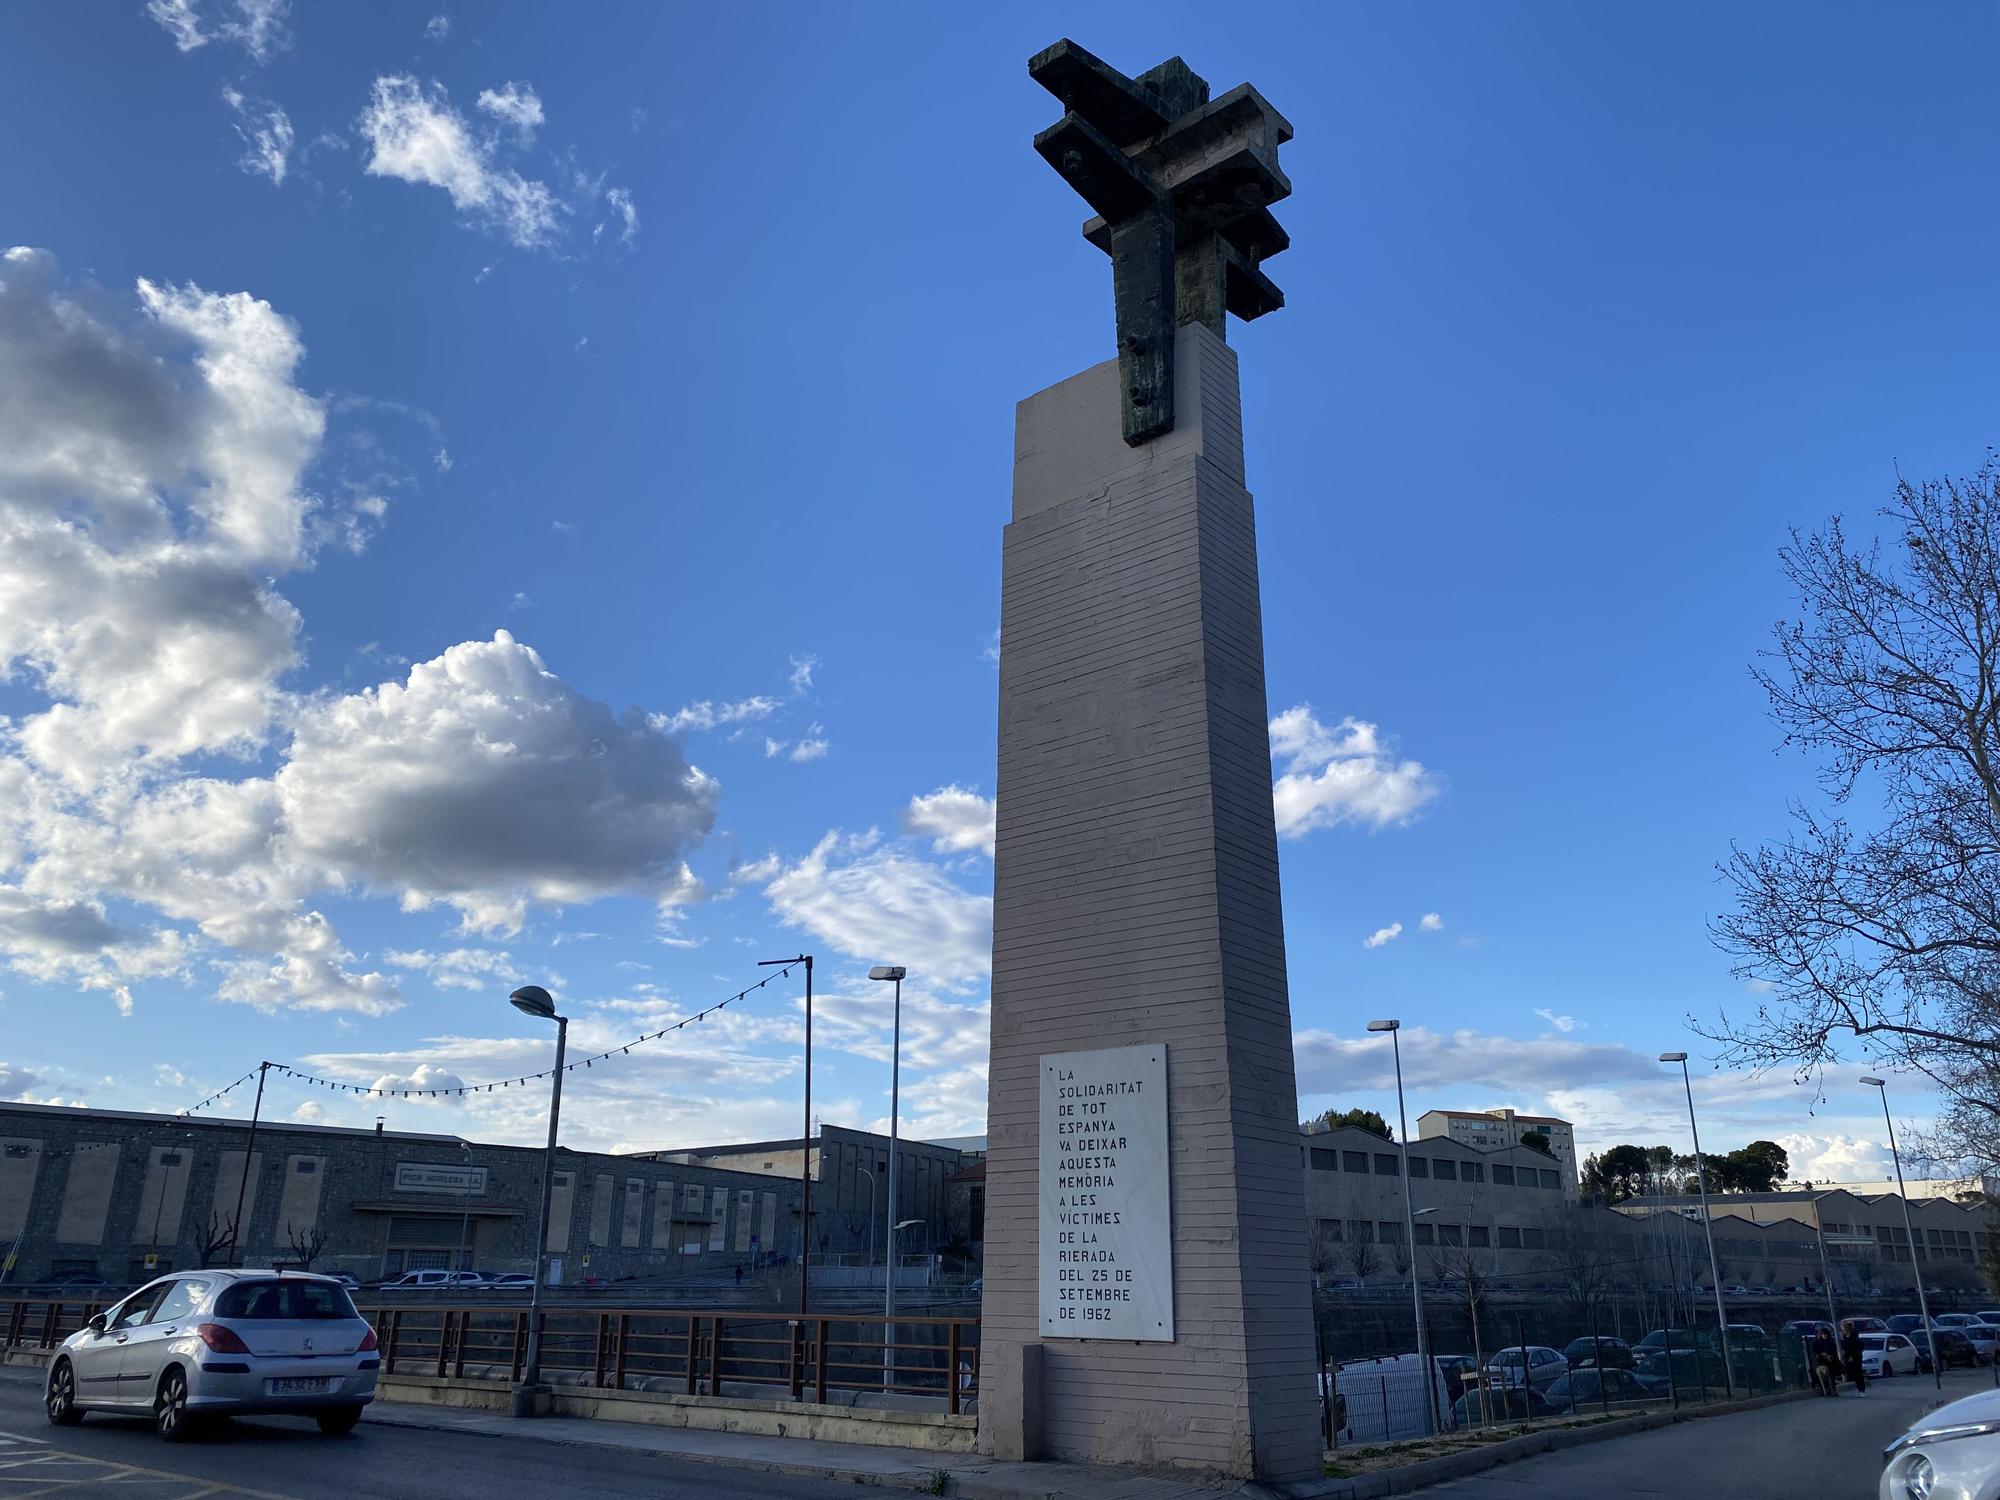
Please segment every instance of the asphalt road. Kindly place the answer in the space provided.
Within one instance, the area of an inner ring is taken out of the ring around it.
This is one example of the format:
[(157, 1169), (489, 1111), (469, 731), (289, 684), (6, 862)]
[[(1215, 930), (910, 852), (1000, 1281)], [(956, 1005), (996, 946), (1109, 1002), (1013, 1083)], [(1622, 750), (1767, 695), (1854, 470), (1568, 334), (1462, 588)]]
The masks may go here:
[(166, 1445), (140, 1420), (91, 1415), (75, 1428), (51, 1429), (41, 1410), (38, 1372), (0, 1371), (0, 1496), (7, 1500), (70, 1500), (111, 1495), (136, 1500), (355, 1500), (355, 1496), (423, 1500), (520, 1495), (645, 1496), (660, 1500), (737, 1500), (782, 1496), (789, 1500), (852, 1500), (855, 1486), (705, 1464), (673, 1464), (655, 1455), (364, 1424), (346, 1438), (327, 1438), (303, 1418), (233, 1419), (183, 1445)]
[[(1424, 1495), (1467, 1500), (1587, 1500), (1629, 1496), (1743, 1500), (1863, 1500), (1876, 1495), (1883, 1448), (1940, 1398), (1930, 1379), (1906, 1376), (1872, 1383), (1865, 1397), (1849, 1391), (1832, 1400), (1814, 1398), (1751, 1412), (1681, 1423), (1644, 1433), (1544, 1455), (1420, 1492)], [(1992, 1371), (1956, 1371), (1944, 1377), (1944, 1401), (1993, 1387)]]

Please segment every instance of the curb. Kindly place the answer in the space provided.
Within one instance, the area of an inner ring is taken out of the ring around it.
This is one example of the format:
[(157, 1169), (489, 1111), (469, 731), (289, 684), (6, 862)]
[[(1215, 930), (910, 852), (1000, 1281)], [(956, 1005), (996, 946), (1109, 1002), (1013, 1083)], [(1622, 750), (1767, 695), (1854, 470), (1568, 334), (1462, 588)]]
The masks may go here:
[[(929, 1473), (902, 1474), (887, 1471), (805, 1464), (780, 1460), (673, 1450), (670, 1455), (676, 1463), (691, 1463), (919, 1492), (928, 1491), (933, 1480)], [(372, 1406), (364, 1413), (363, 1424), (454, 1434), (480, 1439), (532, 1442), (545, 1445), (588, 1448), (629, 1453), (654, 1451), (634, 1445), (596, 1440), (589, 1437), (484, 1429), (474, 1433), (450, 1424), (378, 1414)], [(992, 1489), (987, 1500), (1008, 1500), (1031, 1493), (1011, 1487)], [(970, 1488), (955, 1474), (948, 1492), (979, 1498), (983, 1490)]]
[(1384, 1496), (1406, 1494), (1478, 1473), (1522, 1459), (1658, 1429), (1679, 1423), (1750, 1412), (1809, 1398), (1812, 1392), (1785, 1392), (1733, 1402), (1638, 1415), (1585, 1427), (1548, 1430), (1505, 1440), (1471, 1452), (1448, 1455), (1353, 1479), (1330, 1481), (1326, 1487), (1307, 1491), (1316, 1500), (1377, 1500)]

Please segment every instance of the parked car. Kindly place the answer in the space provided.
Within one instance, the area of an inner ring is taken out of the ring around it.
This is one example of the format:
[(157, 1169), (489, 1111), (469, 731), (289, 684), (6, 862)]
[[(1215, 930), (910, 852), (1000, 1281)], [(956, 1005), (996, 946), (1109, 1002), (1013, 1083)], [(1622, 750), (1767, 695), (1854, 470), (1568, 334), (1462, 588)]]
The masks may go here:
[(1914, 1424), (1885, 1449), (1878, 1487), (1879, 1500), (1907, 1500), (1919, 1496), (1968, 1496), (1993, 1494), (2000, 1479), (2000, 1389), (1979, 1392), (1919, 1417)]
[(1927, 1333), (1918, 1330), (1906, 1336), (1926, 1357), (1925, 1369), (1929, 1367), (1928, 1360), (1935, 1359), (1941, 1361), (1943, 1368), (1975, 1368), (1980, 1362), (1976, 1349), (1963, 1333), (1957, 1330), (1939, 1328)]
[(1516, 1346), (1502, 1349), (1489, 1359), (1485, 1368), (1487, 1376), (1496, 1383), (1511, 1388), (1523, 1386), (1538, 1390), (1548, 1385), (1568, 1371), (1569, 1365), (1562, 1352), (1546, 1346)]
[(528, 1273), (506, 1273), (489, 1278), (483, 1285), (480, 1290), (499, 1292), (530, 1291), (534, 1284), (534, 1276)]
[(2000, 1327), (2000, 1310), (1977, 1311), (1974, 1315), (1979, 1321), (1990, 1326)]
[(1643, 1348), (1635, 1352), (1634, 1375), (1648, 1391), (1658, 1395), (1665, 1395), (1676, 1389), (1682, 1392), (1692, 1392), (1700, 1389), (1725, 1390), (1728, 1385), (1720, 1352), (1712, 1347), (1682, 1347), (1677, 1343), (1670, 1353), (1663, 1347)]
[(1925, 1319), (1919, 1314), (1904, 1313), (1891, 1316), (1885, 1321), (1888, 1331), (1906, 1335), (1925, 1327)]
[(1713, 1329), (1672, 1328), (1651, 1330), (1640, 1341), (1639, 1348), (1680, 1350), (1701, 1347), (1714, 1349), (1719, 1347)]
[(1969, 1324), (1959, 1326), (1951, 1330), (1970, 1341), (1981, 1363), (1991, 1364), (2000, 1350), (2000, 1329), (1975, 1321)]
[(1603, 1336), (1589, 1336), (1575, 1339), (1563, 1349), (1562, 1353), (1571, 1370), (1589, 1367), (1630, 1370), (1634, 1362), (1631, 1348), (1623, 1339)]
[(1926, 1367), (1927, 1357), (1909, 1337), (1899, 1333), (1860, 1335), (1863, 1373), (1870, 1378), (1887, 1378), (1900, 1373), (1921, 1373)]
[(1842, 1323), (1852, 1323), (1857, 1334), (1884, 1333), (1891, 1331), (1885, 1321), (1879, 1318), (1864, 1316), (1843, 1319)]
[(1461, 1429), (1493, 1421), (1528, 1420), (1554, 1415), (1554, 1411), (1541, 1392), (1531, 1389), (1510, 1388), (1466, 1391), (1452, 1407), (1455, 1425)]
[(1653, 1390), (1627, 1369), (1607, 1368), (1579, 1368), (1557, 1379), (1541, 1394), (1555, 1412), (1562, 1413), (1612, 1406), (1646, 1404), (1659, 1399)]
[(1787, 1322), (1781, 1327), (1778, 1337), (1781, 1342), (1794, 1342), (1801, 1339), (1810, 1340), (1823, 1331), (1837, 1338), (1838, 1332), (1833, 1324), (1820, 1320), (1800, 1319)]
[(1979, 1320), (1972, 1314), (1967, 1313), (1949, 1312), (1932, 1315), (1931, 1322), (1934, 1327), (1959, 1329), (1971, 1325), (1977, 1325)]
[(51, 1425), (74, 1426), (88, 1410), (151, 1415), (156, 1432), (167, 1441), (183, 1441), (204, 1417), (244, 1413), (289, 1413), (314, 1416), (325, 1434), (350, 1432), (375, 1393), (379, 1359), (375, 1331), (357, 1314), (345, 1288), (329, 1277), (262, 1270), (201, 1270), (161, 1278), (136, 1291), (58, 1346), (45, 1379), (45, 1411)]

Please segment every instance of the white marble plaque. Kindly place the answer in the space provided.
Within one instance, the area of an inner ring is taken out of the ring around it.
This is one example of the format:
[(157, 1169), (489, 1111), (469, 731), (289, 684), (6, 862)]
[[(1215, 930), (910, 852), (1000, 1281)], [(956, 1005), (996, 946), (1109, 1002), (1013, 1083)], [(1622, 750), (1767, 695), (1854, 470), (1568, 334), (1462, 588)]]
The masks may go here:
[(1041, 1326), (1045, 1337), (1173, 1342), (1174, 1326), (1167, 1092), (1167, 1046), (1158, 1044), (1041, 1056), (1040, 1092), (1039, 1256)]

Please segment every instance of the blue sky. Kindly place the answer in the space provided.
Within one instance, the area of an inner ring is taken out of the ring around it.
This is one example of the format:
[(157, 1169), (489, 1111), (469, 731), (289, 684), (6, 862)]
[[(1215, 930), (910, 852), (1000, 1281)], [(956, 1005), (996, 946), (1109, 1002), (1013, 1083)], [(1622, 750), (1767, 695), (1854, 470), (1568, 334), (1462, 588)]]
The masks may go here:
[[(809, 948), (821, 956), (816, 1098), (829, 1121), (886, 1117), (887, 1004), (867, 965), (905, 962), (907, 1128), (965, 1134), (981, 1125), (999, 572), (1014, 401), (1112, 352), (1107, 264), (1076, 232), (1085, 210), (1028, 147), (1056, 106), (1025, 77), (1027, 55), (1065, 33), (1131, 72), (1178, 52), (1220, 89), (1250, 79), (1293, 121), (1282, 315), (1230, 330), (1242, 359), (1263, 583), (1302, 1106), (1394, 1103), (1368, 1017), (1401, 1016), (1415, 1108), (1512, 1105), (1576, 1118), (1584, 1145), (1681, 1138), (1677, 1087), (1650, 1058), (1744, 995), (1705, 936), (1729, 842), (1773, 836), (1810, 769), (1781, 753), (1746, 666), (1788, 604), (1774, 559), (1787, 527), (1872, 512), (1895, 480), (1974, 468), (1991, 438), (1995, 141), (1985, 71), (2000, 19), (1970, 8), (1381, 5), (1218, 11), (1214, 6), (554, 8), (139, 0), (12, 9), (0, 27), (0, 243), (28, 247), (0, 263), (0, 768), (0, 1094), (177, 1109), (267, 1057), (349, 1080), (509, 1077), (544, 1065), (548, 1048), (503, 1003), (517, 982), (547, 982), (596, 1048), (656, 1029), (759, 978), (754, 960)], [(797, 1010), (772, 992), (576, 1081), (565, 1115), (578, 1145), (663, 1145), (797, 1129)], [(1879, 1123), (1845, 1069), (1820, 1104), (1788, 1078), (1704, 1077), (1711, 1145), (1778, 1135), (1817, 1176), (1877, 1175)], [(534, 1138), (534, 1098), (384, 1104), (281, 1085), (273, 1113)]]

